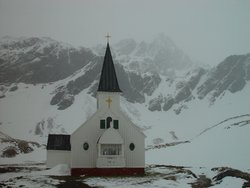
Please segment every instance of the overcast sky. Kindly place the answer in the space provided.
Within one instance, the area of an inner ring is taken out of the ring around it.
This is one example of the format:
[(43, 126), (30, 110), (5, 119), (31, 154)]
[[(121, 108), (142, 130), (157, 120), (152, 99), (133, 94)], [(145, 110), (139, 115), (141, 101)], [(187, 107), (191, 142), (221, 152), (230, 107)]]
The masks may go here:
[(46, 36), (78, 46), (83, 46), (90, 47), (100, 43), (105, 44), (106, 40), (104, 37), (108, 31), (111, 35), (110, 44), (126, 38), (133, 38), (139, 41), (145, 40), (146, 41), (152, 40), (154, 36), (160, 33), (164, 33), (168, 36), (184, 51), (193, 59), (212, 65), (217, 64), (227, 56), (233, 54), (239, 54), (250, 53), (250, 0), (39, 0), (0, 0), (0, 37), (7, 35), (14, 36)]

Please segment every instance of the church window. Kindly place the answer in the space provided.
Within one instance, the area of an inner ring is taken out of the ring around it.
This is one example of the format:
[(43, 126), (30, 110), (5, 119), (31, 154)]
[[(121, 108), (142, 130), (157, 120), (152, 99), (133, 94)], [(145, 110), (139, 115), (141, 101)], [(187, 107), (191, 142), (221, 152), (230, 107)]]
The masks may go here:
[[(100, 122), (100, 129), (109, 129), (112, 125), (113, 124), (113, 128), (115, 129), (119, 129), (119, 120), (114, 120), (110, 117), (107, 117), (105, 121), (105, 119), (101, 119)], [(112, 122), (113, 120), (113, 123)]]
[(101, 147), (101, 155), (121, 155), (122, 145), (120, 144), (102, 144)]
[(132, 152), (135, 148), (135, 147), (134, 143), (130, 143), (129, 147)]
[(89, 148), (89, 145), (86, 141), (83, 145), (83, 149), (86, 150), (90, 149)]
[(112, 118), (111, 117), (107, 117), (106, 121), (107, 125), (107, 129), (110, 128), (110, 123), (112, 122)]
[(100, 120), (100, 129), (105, 129), (105, 120)]
[(114, 129), (118, 129), (119, 127), (119, 121), (118, 120), (114, 120)]

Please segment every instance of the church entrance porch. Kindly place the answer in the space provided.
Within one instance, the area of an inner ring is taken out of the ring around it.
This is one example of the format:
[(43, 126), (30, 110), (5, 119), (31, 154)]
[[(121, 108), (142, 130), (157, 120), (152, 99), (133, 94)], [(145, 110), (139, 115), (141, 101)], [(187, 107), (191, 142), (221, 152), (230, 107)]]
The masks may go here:
[(100, 138), (98, 142), (98, 157), (96, 163), (96, 167), (99, 168), (112, 168), (125, 167), (124, 148), (124, 142), (122, 138), (117, 130), (110, 127), (110, 128), (106, 130)]
[(99, 153), (97, 161), (97, 165), (95, 165), (99, 168), (103, 168), (104, 167), (108, 168), (117, 167), (123, 167), (125, 166), (125, 162), (122, 144), (99, 144)]

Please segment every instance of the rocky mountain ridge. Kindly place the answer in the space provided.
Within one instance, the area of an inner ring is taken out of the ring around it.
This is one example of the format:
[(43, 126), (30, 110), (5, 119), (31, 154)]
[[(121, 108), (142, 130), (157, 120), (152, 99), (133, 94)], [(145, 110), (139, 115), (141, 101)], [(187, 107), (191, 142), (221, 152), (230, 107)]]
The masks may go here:
[[(188, 108), (187, 102), (191, 100), (208, 98), (212, 105), (218, 97), (222, 97), (226, 91), (233, 93), (237, 92), (243, 89), (246, 84), (250, 79), (250, 54), (229, 56), (219, 64), (211, 69), (201, 67), (193, 66), (190, 58), (186, 55), (175, 45), (171, 39), (161, 34), (150, 43), (143, 42), (139, 43), (132, 39), (126, 39), (119, 42), (112, 47), (112, 52), (115, 65), (118, 76), (118, 80), (124, 96), (129, 102), (145, 104), (150, 111), (167, 111), (172, 109), (178, 115), (182, 110)], [(96, 50), (92, 50), (85, 48), (75, 48), (67, 44), (61, 43), (49, 38), (26, 38), (16, 39), (5, 37), (0, 42), (0, 78), (2, 97), (7, 85), (13, 84), (21, 82), (32, 84), (43, 83), (49, 83), (64, 79), (68, 77), (73, 77), (71, 79), (55, 89), (55, 93), (50, 102), (51, 105), (57, 105), (59, 110), (64, 110), (73, 104), (75, 96), (87, 88), (89, 95), (94, 96), (98, 85), (103, 56), (97, 54)], [(15, 85), (8, 89), (14, 91), (18, 89)], [(105, 48), (99, 46), (99, 52), (104, 52)], [(160, 88), (165, 88), (164, 91), (156, 92)]]
[(56, 41), (50, 38), (45, 37), (41, 38), (34, 37), (28, 38), (19, 38), (5, 37), (0, 40), (0, 83), (8, 84), (21, 82), (34, 84), (41, 83), (47, 83), (56, 81), (60, 80), (69, 76), (79, 69), (81, 68), (91, 61), (100, 61), (100, 59), (92, 53), (89, 49), (81, 47), (82, 48), (75, 48), (67, 44)]
[(168, 91), (168, 94), (161, 93), (156, 97), (149, 101), (149, 110), (154, 111), (156, 110), (161, 111), (161, 110), (168, 111), (172, 106), (176, 104), (180, 104), (178, 108), (174, 111), (178, 114), (180, 113), (182, 108), (186, 108), (185, 103), (189, 101), (197, 98), (201, 100), (207, 97), (211, 105), (215, 102), (217, 98), (221, 98), (226, 92), (235, 93), (243, 90), (246, 84), (249, 80), (250, 62), (250, 54), (246, 54), (244, 55), (233, 55), (228, 57), (223, 61), (215, 67), (210, 70), (207, 70), (203, 68), (197, 68), (192, 70), (185, 74), (184, 79), (178, 81), (169, 79), (165, 81), (171, 85), (175, 82), (175, 88), (172, 93)]

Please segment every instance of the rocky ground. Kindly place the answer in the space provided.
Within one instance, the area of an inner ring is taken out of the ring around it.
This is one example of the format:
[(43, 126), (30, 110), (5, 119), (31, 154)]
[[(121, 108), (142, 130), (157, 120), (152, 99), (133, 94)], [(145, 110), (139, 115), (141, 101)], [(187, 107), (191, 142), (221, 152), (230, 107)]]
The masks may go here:
[[(13, 187), (56, 187), (60, 188), (73, 187), (79, 188), (98, 187), (190, 187), (194, 188), (209, 187), (250, 187), (250, 174), (245, 172), (227, 167), (221, 167), (209, 169), (204, 167), (197, 168), (180, 166), (158, 165), (148, 165), (146, 168), (146, 172), (145, 176), (121, 177), (87, 177), (83, 176), (79, 177), (75, 177), (67, 175), (63, 175), (66, 169), (60, 168), (46, 170), (45, 165), (41, 163), (36, 164), (16, 165), (0, 165), (0, 187), (4, 187), (8, 188)], [(238, 184), (235, 184), (235, 179), (233, 184), (225, 184), (224, 181), (226, 178), (228, 183), (228, 178), (238, 178)], [(56, 175), (50, 175), (54, 173)]]

